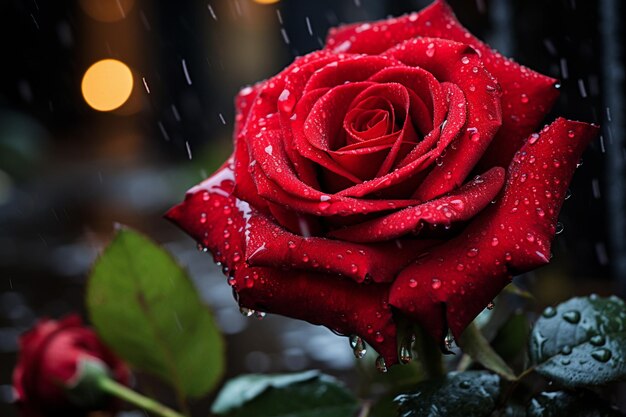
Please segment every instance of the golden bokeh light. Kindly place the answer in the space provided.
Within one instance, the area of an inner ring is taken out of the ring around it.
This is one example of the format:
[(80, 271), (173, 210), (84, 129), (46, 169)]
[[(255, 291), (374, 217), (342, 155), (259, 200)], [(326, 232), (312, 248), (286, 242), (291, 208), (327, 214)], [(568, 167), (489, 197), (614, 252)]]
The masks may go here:
[(92, 18), (98, 21), (112, 23), (124, 19), (131, 11), (134, 4), (134, 0), (80, 0), (80, 5), (84, 12), (88, 14)]
[(272, 4), (277, 3), (281, 0), (253, 0), (257, 3), (262, 4)]
[(128, 100), (133, 88), (133, 76), (129, 67), (122, 62), (114, 59), (105, 59), (95, 63), (87, 69), (82, 79), (81, 90), (84, 98), (88, 105), (98, 111), (111, 111), (121, 106)]

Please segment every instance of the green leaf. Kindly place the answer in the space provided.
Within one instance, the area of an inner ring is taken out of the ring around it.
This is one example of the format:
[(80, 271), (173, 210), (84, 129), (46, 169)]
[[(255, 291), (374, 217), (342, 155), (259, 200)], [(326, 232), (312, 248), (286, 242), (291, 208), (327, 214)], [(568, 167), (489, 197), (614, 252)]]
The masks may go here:
[(527, 417), (615, 417), (623, 415), (610, 407), (604, 401), (592, 394), (587, 392), (579, 393), (573, 393), (562, 391), (556, 392), (545, 392), (541, 393), (532, 399), (527, 409)]
[(537, 372), (548, 378), (552, 379), (567, 387), (576, 387), (602, 384), (622, 378), (626, 375), (626, 307), (623, 301), (616, 297), (603, 298), (593, 295), (589, 297), (572, 298), (554, 308), (550, 307), (546, 308), (531, 332), (530, 345), (531, 358)]
[(517, 357), (525, 350), (530, 331), (530, 325), (524, 313), (514, 313), (509, 319), (501, 328), (491, 343), (494, 350), (507, 362), (513, 361)]
[(234, 417), (344, 417), (353, 415), (360, 406), (354, 396), (333, 378), (313, 370), (295, 374), (273, 375), (262, 375), (258, 374), (244, 375), (228, 381), (219, 394), (212, 407), (212, 413)]
[(192, 283), (186, 273), (167, 252), (142, 235), (126, 228), (120, 228), (112, 241), (94, 265), (87, 287), (87, 304), (92, 322), (101, 338), (119, 355), (137, 369), (158, 376), (175, 388), (179, 396), (199, 397), (210, 391), (218, 382), (224, 370), (224, 346), (222, 338), (207, 307), (202, 303)]
[(507, 380), (512, 381), (516, 379), (515, 373), (493, 349), (489, 343), (475, 324), (471, 323), (462, 334), (459, 341), (459, 345), (464, 353), (468, 355), (487, 369), (493, 371)]
[(485, 371), (469, 371), (467, 372), (452, 372), (442, 379), (425, 381), (417, 385), (416, 392), (399, 396), (395, 400), (399, 405), (399, 417), (488, 417), (495, 410), (500, 392), (500, 377)]

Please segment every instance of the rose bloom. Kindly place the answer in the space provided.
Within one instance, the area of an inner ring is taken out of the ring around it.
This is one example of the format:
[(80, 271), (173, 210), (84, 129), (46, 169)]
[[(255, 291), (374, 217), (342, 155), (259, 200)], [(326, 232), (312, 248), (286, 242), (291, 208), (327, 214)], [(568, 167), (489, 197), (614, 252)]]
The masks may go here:
[(25, 417), (64, 416), (84, 416), (89, 411), (115, 408), (113, 402), (83, 407), (77, 405), (70, 400), (64, 388), (73, 386), (77, 382), (79, 362), (85, 360), (95, 361), (106, 366), (114, 379), (123, 384), (129, 384), (130, 373), (126, 365), (104, 346), (93, 330), (83, 325), (79, 316), (72, 315), (58, 321), (46, 319), (38, 321), (35, 327), (20, 337), (18, 361), (13, 373), (13, 385), (20, 414)]
[(277, 76), (242, 90), (237, 97), (233, 155), (213, 176), (188, 191), (185, 201), (166, 214), (212, 253), (224, 268), (243, 308), (280, 314), (323, 325), (343, 335), (358, 335), (376, 349), (388, 366), (398, 362), (397, 332), (401, 323), (418, 323), (441, 344), (449, 330), (456, 338), (516, 274), (548, 263), (558, 215), (570, 180), (584, 149), (598, 131), (597, 126), (560, 118), (543, 128), (538, 126), (558, 97), (557, 81), (524, 67), (495, 52), (462, 27), (444, 1), (439, 0), (418, 13), (372, 23), (348, 25), (331, 30), (324, 49), (299, 58)]

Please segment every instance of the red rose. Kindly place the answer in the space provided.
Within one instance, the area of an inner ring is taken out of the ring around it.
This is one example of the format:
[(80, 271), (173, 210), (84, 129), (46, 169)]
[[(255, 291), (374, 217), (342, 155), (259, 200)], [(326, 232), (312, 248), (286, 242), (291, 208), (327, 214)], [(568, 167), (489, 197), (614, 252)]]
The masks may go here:
[[(72, 315), (59, 321), (51, 320), (40, 320), (33, 329), (20, 336), (18, 361), (13, 373), (13, 386), (17, 397), (16, 400), (22, 416), (29, 417), (58, 416), (82, 416), (95, 407), (90, 406), (80, 407), (70, 400), (65, 389), (73, 386), (78, 376), (79, 363), (84, 360), (91, 360), (103, 365), (110, 371), (112, 377), (121, 383), (128, 384), (130, 374), (126, 365), (105, 347), (92, 329), (82, 325), (80, 317)], [(99, 404), (99, 410), (112, 404)]]
[(185, 201), (166, 214), (214, 254), (215, 259), (222, 263), (242, 307), (290, 316), (326, 326), (342, 334), (361, 336), (378, 351), (389, 365), (397, 362), (396, 327), (400, 317), (421, 323), (436, 340), (442, 341), (449, 328), (457, 338), (467, 325), (509, 282), (512, 275), (548, 263), (552, 238), (565, 191), (583, 150), (597, 133), (597, 126), (560, 119), (534, 133), (558, 96), (556, 81), (508, 60), (472, 36), (460, 25), (446, 3), (440, 0), (420, 12), (379, 22), (350, 25), (331, 30), (325, 49), (300, 58), (275, 77), (242, 90), (236, 99), (235, 152), (216, 174), (188, 192)]

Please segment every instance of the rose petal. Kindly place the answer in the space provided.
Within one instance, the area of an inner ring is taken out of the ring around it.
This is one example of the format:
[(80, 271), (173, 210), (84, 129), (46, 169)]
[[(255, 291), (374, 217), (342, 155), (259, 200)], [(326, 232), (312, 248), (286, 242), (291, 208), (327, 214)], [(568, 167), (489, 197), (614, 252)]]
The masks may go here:
[(486, 68), (498, 81), (502, 89), (502, 127), (489, 148), (480, 165), (481, 170), (494, 166), (506, 166), (515, 152), (520, 148), (524, 140), (535, 128), (551, 109), (558, 96), (558, 90), (554, 87), (556, 80), (522, 66), (498, 53), (472, 35), (459, 23), (450, 7), (442, 0), (436, 0), (432, 5), (416, 13), (372, 23), (349, 25), (330, 30), (326, 45), (329, 50), (339, 49), (343, 52), (377, 54), (405, 40), (417, 37), (429, 37), (447, 39), (468, 44), (478, 51)]
[(476, 51), (464, 44), (440, 39), (420, 38), (407, 41), (385, 52), (385, 53), (408, 65), (423, 68), (433, 74), (438, 81), (454, 84), (462, 90), (467, 106), (467, 130), (447, 149), (446, 156), (432, 170), (416, 191), (415, 196), (421, 200), (428, 200), (444, 194), (461, 185), (472, 170), (493, 138), (501, 124), (500, 101), (499, 87), (493, 78), (484, 68)]
[(166, 217), (178, 225), (213, 253), (215, 260), (223, 264), (225, 273), (230, 274), (229, 282), (239, 294), (239, 302), (241, 306), (266, 312), (280, 314), (322, 325), (343, 334), (358, 334), (384, 357), (389, 366), (397, 362), (396, 326), (387, 302), (389, 286), (382, 284), (360, 285), (352, 281), (314, 272), (287, 272), (271, 268), (250, 267), (244, 262), (245, 246), (245, 220), (249, 218), (251, 211), (248, 204), (231, 195), (234, 185), (232, 160), (230, 160), (210, 178), (188, 191), (185, 201), (168, 211)]
[(397, 273), (428, 248), (434, 245), (436, 241), (403, 239), (397, 242), (391, 241), (375, 245), (361, 245), (345, 241), (314, 237), (304, 237), (290, 233), (262, 214), (253, 211), (246, 224), (246, 261), (252, 266), (267, 266), (279, 269), (296, 269), (343, 275), (360, 283), (369, 278), (376, 282), (392, 282)]
[[(441, 156), (444, 151), (448, 146), (459, 134), (466, 121), (466, 108), (462, 93), (458, 87), (449, 83), (441, 83), (442, 91), (447, 94), (449, 101), (449, 107), (446, 120), (441, 122), (438, 126), (419, 142), (411, 152), (400, 162), (399, 167), (388, 174), (375, 179), (358, 184), (338, 192), (337, 195), (343, 196), (360, 197), (379, 192), (383, 190), (406, 182), (410, 182), (413, 177), (433, 164), (437, 157)], [(410, 192), (414, 192), (415, 188), (412, 189), (404, 194), (406, 195)]]
[(428, 256), (407, 267), (394, 282), (390, 294), (390, 303), (401, 310), (412, 319), (419, 321), (437, 340), (442, 341), (449, 327), (455, 337), (459, 337), (463, 330), (488, 303), (510, 282), (511, 274), (529, 270), (549, 262), (551, 240), (554, 236), (556, 222), (567, 188), (583, 150), (599, 131), (596, 126), (559, 118), (537, 136), (532, 136), (516, 156), (508, 169), (506, 186), (503, 195), (495, 205), (482, 212), (461, 235), (431, 250)]
[[(277, 269), (254, 267), (245, 272), (252, 278), (255, 274), (258, 278), (252, 287), (244, 287), (238, 290), (240, 305), (260, 311), (273, 313), (307, 321), (313, 324), (323, 325), (340, 334), (347, 335), (359, 335), (384, 358), (387, 366), (398, 364), (397, 347), (397, 330), (388, 301), (388, 285), (380, 284), (361, 285), (346, 279), (337, 279), (337, 276), (295, 271), (287, 273)], [(238, 275), (245, 273), (241, 271)]]
[(328, 234), (332, 238), (355, 242), (376, 242), (394, 239), (416, 230), (424, 223), (448, 225), (452, 223), (470, 220), (486, 207), (496, 196), (504, 183), (504, 169), (496, 167), (466, 184), (450, 194), (428, 202), (404, 209), (376, 219), (345, 228), (332, 231)]

